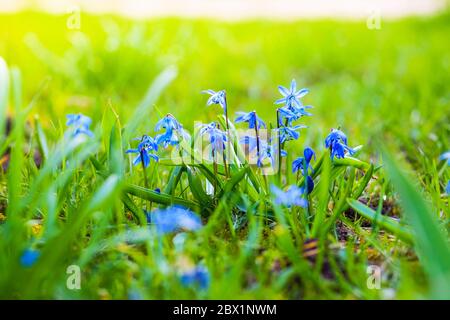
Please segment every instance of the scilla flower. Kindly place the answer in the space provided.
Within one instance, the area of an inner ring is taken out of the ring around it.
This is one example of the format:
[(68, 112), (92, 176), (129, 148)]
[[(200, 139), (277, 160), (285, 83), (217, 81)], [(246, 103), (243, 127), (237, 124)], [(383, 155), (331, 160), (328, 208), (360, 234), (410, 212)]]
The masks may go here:
[(172, 206), (164, 209), (157, 209), (147, 214), (147, 219), (149, 223), (155, 225), (156, 229), (158, 233), (163, 234), (171, 233), (181, 231), (196, 231), (202, 227), (202, 223), (200, 217), (191, 211), (182, 207), (176, 206)]
[(88, 135), (86, 136), (92, 137), (93, 135), (89, 128), (92, 122), (92, 120), (88, 117), (82, 114), (68, 114), (67, 117), (66, 115), (67, 119), (66, 125), (70, 127), (72, 131), (67, 131), (74, 137), (75, 137), (81, 134)]
[(163, 145), (164, 148), (166, 148), (170, 145), (174, 146), (179, 144), (182, 139), (189, 140), (191, 136), (184, 130), (182, 125), (178, 122), (174, 116), (170, 114), (168, 114), (156, 123), (155, 131), (159, 131), (164, 128), (166, 131), (165, 133), (157, 135), (155, 138), (156, 143), (159, 145)]
[[(269, 160), (272, 167), (275, 167), (275, 157), (277, 154), (277, 150), (275, 146), (275, 145), (270, 144), (270, 146), (266, 141), (262, 140), (261, 141), (261, 147), (260, 154), (257, 161), (257, 165), (258, 167), (262, 167), (264, 166), (264, 162), (267, 158)], [(283, 157), (287, 156), (287, 152), (285, 150), (281, 150), (280, 154), (282, 158)], [(280, 159), (277, 160), (280, 161)]]
[(310, 163), (313, 157), (315, 160), (315, 152), (310, 148), (308, 147), (304, 149), (304, 157), (300, 157), (293, 161), (292, 166), (292, 172), (301, 172), (305, 179), (305, 182), (306, 190), (308, 194), (312, 192), (314, 188), (314, 182), (312, 178), (309, 174), (309, 170), (310, 168), (313, 173), (313, 169)]
[(211, 149), (213, 153), (218, 152), (220, 153), (224, 151), (225, 147), (225, 142), (227, 141), (227, 137), (225, 133), (216, 126), (218, 125), (214, 122), (211, 123), (203, 126), (200, 130), (200, 135), (208, 134), (209, 136), (209, 140), (211, 144)]
[(306, 126), (302, 125), (298, 125), (291, 127), (285, 126), (279, 127), (281, 128), (275, 129), (279, 132), (280, 138), (280, 142), (283, 143), (286, 141), (298, 139), (300, 134), (296, 131), (304, 128), (306, 128)]
[(221, 90), (216, 92), (210, 89), (203, 91), (202, 92), (210, 95), (210, 97), (207, 102), (207, 106), (209, 106), (213, 104), (217, 104), (221, 106), (225, 111), (227, 107), (226, 104), (226, 95), (225, 90)]
[(326, 137), (325, 142), (325, 146), (330, 149), (331, 154), (331, 158), (334, 159), (334, 157), (338, 158), (344, 158), (346, 153), (346, 152), (351, 155), (355, 154), (354, 153), (354, 150), (347, 145), (347, 138), (345, 134), (341, 131), (337, 129), (332, 129), (330, 134)]
[(154, 140), (154, 139), (146, 135), (144, 135), (141, 140), (141, 141), (136, 149), (130, 149), (125, 152), (128, 153), (138, 153), (138, 156), (134, 159), (133, 164), (136, 165), (143, 163), (143, 164), (145, 168), (150, 164), (150, 160), (153, 159), (158, 162), (159, 158), (160, 157), (150, 152), (152, 151), (156, 151), (158, 150), (158, 146)]
[(307, 200), (303, 197), (304, 193), (303, 188), (298, 187), (294, 185), (290, 186), (286, 192), (282, 190), (273, 185), (272, 184), (271, 189), (272, 194), (274, 197), (275, 203), (279, 205), (283, 205), (287, 207), (296, 206), (307, 207)]
[(261, 127), (266, 128), (266, 125), (262, 119), (257, 116), (256, 111), (246, 113), (244, 112), (239, 112), (235, 113), (239, 116), (235, 119), (235, 123), (246, 122), (249, 124), (249, 128), (251, 129), (255, 129), (256, 128), (260, 129)]
[(291, 85), (289, 90), (286, 88), (282, 86), (278, 86), (279, 91), (283, 96), (283, 98), (281, 98), (275, 101), (276, 104), (282, 104), (286, 106), (290, 109), (300, 109), (302, 108), (302, 104), (299, 99), (305, 96), (309, 91), (308, 89), (304, 88), (297, 91), (296, 86), (296, 82), (294, 78), (291, 82)]

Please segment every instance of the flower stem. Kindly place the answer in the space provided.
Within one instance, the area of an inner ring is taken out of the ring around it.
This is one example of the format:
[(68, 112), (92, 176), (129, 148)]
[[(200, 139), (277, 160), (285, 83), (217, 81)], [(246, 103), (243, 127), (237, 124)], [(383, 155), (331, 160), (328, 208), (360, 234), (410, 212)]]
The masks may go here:
[[(228, 108), (227, 104), (226, 91), (224, 94), (224, 110), (226, 123), (227, 143), (228, 152), (230, 155), (230, 159), (231, 157), (231, 149), (230, 138), (231, 140), (230, 133), (228, 117)], [(225, 151), (224, 154), (224, 163), (226, 175), (227, 178), (229, 178), (229, 175), (231, 171), (231, 169), (229, 166), (227, 169), (227, 164), (225, 158)]]
[(277, 119), (278, 145), (278, 176), (280, 184), (281, 182), (281, 151), (282, 147), (281, 143), (280, 124), (280, 116), (279, 109), (277, 109)]

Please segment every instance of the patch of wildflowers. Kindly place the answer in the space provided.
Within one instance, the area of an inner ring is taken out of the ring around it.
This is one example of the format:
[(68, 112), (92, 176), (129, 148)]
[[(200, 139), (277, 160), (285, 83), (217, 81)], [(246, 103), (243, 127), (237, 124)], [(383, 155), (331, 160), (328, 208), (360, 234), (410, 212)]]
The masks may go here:
[(138, 165), (143, 162), (145, 168), (150, 164), (151, 158), (158, 162), (159, 158), (160, 157), (150, 152), (152, 151), (156, 151), (158, 150), (158, 146), (154, 139), (146, 135), (144, 135), (141, 140), (141, 141), (136, 149), (130, 149), (126, 151), (127, 155), (129, 153), (138, 153), (138, 156), (134, 159), (133, 163), (134, 165)]
[(202, 223), (200, 217), (191, 211), (182, 207), (176, 206), (172, 206), (164, 209), (157, 209), (147, 214), (147, 219), (149, 223), (154, 224), (158, 233), (163, 234), (171, 233), (179, 231), (196, 231), (202, 227)]
[(271, 191), (274, 198), (275, 203), (279, 205), (283, 205), (287, 207), (298, 206), (303, 207), (307, 207), (308, 204), (306, 199), (304, 197), (304, 189), (293, 185), (288, 188), (288, 190), (284, 191), (278, 188), (274, 185), (271, 186)]
[(235, 119), (235, 123), (246, 122), (249, 124), (249, 128), (252, 129), (256, 128), (260, 129), (261, 127), (266, 128), (266, 125), (262, 119), (257, 116), (256, 111), (246, 113), (244, 112), (239, 112), (235, 113), (239, 116)]
[(325, 142), (325, 146), (330, 149), (331, 154), (331, 158), (334, 159), (334, 157), (338, 158), (344, 158), (346, 153), (346, 152), (351, 155), (353, 155), (355, 151), (347, 145), (347, 138), (345, 134), (340, 130), (336, 129), (332, 129), (330, 134), (326, 137)]
[(89, 129), (92, 122), (92, 120), (88, 117), (82, 114), (68, 114), (67, 117), (66, 115), (67, 119), (66, 125), (71, 128), (69, 129), (72, 131), (68, 131), (72, 137), (75, 137), (82, 134), (92, 137), (93, 133)]

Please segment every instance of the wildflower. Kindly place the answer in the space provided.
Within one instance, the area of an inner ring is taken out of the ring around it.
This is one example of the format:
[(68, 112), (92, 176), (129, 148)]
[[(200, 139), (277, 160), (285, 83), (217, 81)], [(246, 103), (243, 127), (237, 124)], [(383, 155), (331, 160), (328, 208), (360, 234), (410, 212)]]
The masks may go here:
[(302, 104), (299, 99), (305, 96), (309, 91), (308, 89), (304, 88), (297, 91), (296, 86), (296, 82), (294, 78), (291, 82), (290, 90), (282, 86), (278, 86), (279, 91), (283, 96), (283, 98), (281, 98), (275, 101), (276, 104), (283, 104), (289, 108), (289, 109), (294, 110), (300, 109), (302, 108)]
[[(294, 173), (299, 170), (301, 170), (304, 172), (310, 168), (313, 170), (311, 165), (310, 163), (313, 157), (316, 159), (315, 152), (310, 148), (308, 147), (304, 149), (304, 157), (300, 157), (293, 161), (292, 166), (292, 172)], [(306, 168), (303, 167), (304, 163), (306, 166)]]
[(92, 122), (92, 120), (88, 117), (82, 114), (68, 114), (67, 117), (66, 115), (67, 119), (66, 125), (73, 128), (73, 130), (71, 133), (72, 136), (75, 137), (81, 134), (84, 134), (92, 138), (93, 134), (89, 129), (89, 128)]
[(439, 160), (444, 161), (444, 160), (447, 161), (447, 165), (450, 165), (450, 151), (448, 151), (440, 155)]
[(279, 205), (283, 205), (287, 207), (296, 206), (307, 207), (307, 200), (303, 197), (304, 193), (303, 188), (298, 187), (294, 185), (290, 186), (286, 192), (278, 188), (274, 185), (271, 186), (271, 191), (275, 199), (275, 203)]
[(218, 128), (216, 123), (214, 122), (211, 123), (207, 125), (203, 125), (203, 127), (200, 131), (200, 135), (208, 134), (209, 135), (209, 139), (211, 144), (212, 152), (218, 152), (220, 153), (224, 151), (225, 147), (225, 142), (227, 141), (227, 137), (225, 132), (224, 132)]
[[(251, 152), (257, 147), (257, 141), (256, 137), (250, 136), (245, 136), (241, 138), (239, 142), (242, 144), (247, 145), (248, 145), (248, 151)], [(260, 140), (261, 145), (263, 143), (265, 142), (262, 140)]]
[(154, 139), (149, 136), (145, 135), (144, 135), (141, 140), (141, 141), (136, 149), (130, 149), (126, 151), (127, 155), (129, 153), (138, 153), (138, 155), (134, 160), (132, 164), (137, 165), (142, 162), (145, 168), (150, 164), (150, 160), (153, 159), (156, 161), (160, 160), (158, 156), (150, 152), (151, 151), (156, 151), (158, 150), (158, 146)]
[(266, 125), (262, 119), (257, 116), (256, 111), (253, 111), (248, 113), (242, 112), (235, 113), (239, 115), (235, 120), (236, 123), (244, 122), (248, 122), (249, 126), (250, 129), (254, 129), (256, 128), (260, 129), (261, 127), (266, 128)]
[(188, 231), (195, 231), (202, 228), (201, 218), (191, 211), (182, 207), (176, 206), (172, 206), (164, 209), (158, 209), (148, 214), (147, 215), (147, 219), (150, 223), (155, 224), (157, 232), (161, 234), (165, 234), (183, 230)]
[(286, 141), (299, 139), (300, 134), (296, 131), (307, 127), (303, 125), (298, 125), (291, 127), (285, 126), (279, 127), (281, 128), (275, 129), (279, 132), (280, 138), (280, 142), (283, 143)]
[(447, 185), (445, 191), (446, 189), (446, 194), (449, 195), (450, 195), (450, 179), (447, 183)]
[(308, 194), (312, 192), (314, 188), (314, 182), (312, 178), (309, 174), (309, 170), (310, 168), (312, 172), (314, 170), (313, 169), (310, 163), (313, 157), (314, 157), (315, 160), (315, 152), (310, 148), (308, 147), (304, 149), (304, 157), (300, 157), (293, 161), (292, 166), (292, 171), (293, 173), (299, 171), (301, 171), (305, 179), (306, 192)]
[(347, 145), (347, 138), (345, 134), (341, 131), (337, 129), (332, 129), (330, 134), (326, 137), (325, 142), (325, 146), (330, 149), (331, 153), (331, 158), (334, 159), (334, 157), (338, 158), (343, 158), (345, 157), (345, 153), (348, 152), (348, 154), (353, 155), (355, 151)]
[(207, 106), (209, 106), (213, 104), (217, 104), (221, 106), (225, 111), (227, 107), (226, 102), (226, 95), (225, 90), (221, 90), (216, 92), (210, 89), (209, 89), (207, 90), (202, 91), (202, 93), (210, 94), (211, 95), (207, 102)]
[(168, 114), (160, 120), (157, 123), (155, 127), (155, 131), (159, 131), (164, 128), (166, 131), (165, 133), (157, 135), (155, 138), (157, 145), (163, 145), (164, 148), (166, 148), (170, 145), (178, 145), (182, 139), (189, 140), (191, 136), (184, 130), (182, 125), (178, 122), (174, 116), (170, 114)]
[(196, 266), (196, 267), (184, 272), (181, 276), (180, 279), (181, 283), (185, 286), (197, 286), (202, 289), (206, 289), (209, 286), (210, 280), (209, 272), (208, 271), (205, 267), (201, 266)]
[[(265, 141), (260, 141), (262, 142), (260, 148), (260, 154), (257, 161), (257, 166), (259, 167), (263, 167), (264, 165), (264, 161), (268, 158), (270, 162), (272, 167), (275, 167), (275, 155), (277, 154), (277, 150), (275, 145), (270, 145)], [(287, 152), (285, 150), (281, 150), (280, 155), (283, 157), (287, 156)]]
[(30, 267), (36, 262), (40, 255), (41, 254), (37, 251), (32, 249), (26, 249), (20, 258), (20, 264), (25, 267)]

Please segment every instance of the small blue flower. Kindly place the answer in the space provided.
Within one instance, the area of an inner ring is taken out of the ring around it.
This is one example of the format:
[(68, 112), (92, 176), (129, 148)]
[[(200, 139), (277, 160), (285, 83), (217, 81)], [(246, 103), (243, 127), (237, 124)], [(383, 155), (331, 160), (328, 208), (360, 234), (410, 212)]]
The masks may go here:
[(450, 195), (450, 179), (447, 183), (447, 185), (445, 191), (446, 189), (446, 194), (449, 195)]
[(275, 129), (279, 132), (280, 136), (280, 142), (283, 143), (286, 141), (299, 139), (300, 134), (296, 131), (304, 128), (306, 128), (306, 126), (302, 125), (295, 125), (297, 126), (289, 127), (283, 126), (277, 129)]
[[(272, 167), (275, 167), (275, 157), (277, 154), (278, 149), (275, 145), (271, 144), (269, 145), (266, 141), (262, 140), (261, 139), (260, 146), (260, 154), (257, 161), (257, 166), (259, 167), (263, 167), (264, 165), (264, 161), (268, 158)], [(281, 150), (281, 157), (283, 157), (287, 156), (287, 152), (285, 150)], [(278, 161), (282, 161), (279, 158)]]
[(180, 278), (181, 283), (185, 286), (197, 286), (202, 289), (206, 289), (209, 286), (210, 282), (210, 276), (208, 271), (205, 267), (201, 266), (197, 266), (197, 267), (183, 273)]
[(221, 90), (216, 92), (210, 89), (207, 89), (209, 90), (205, 90), (201, 92), (204, 93), (211, 95), (207, 102), (207, 106), (209, 106), (213, 104), (217, 104), (221, 106), (225, 111), (227, 107), (226, 104), (226, 95), (225, 90)]
[(225, 149), (226, 146), (225, 143), (227, 139), (226, 133), (218, 128), (216, 122), (211, 123), (203, 126), (200, 130), (200, 135), (208, 134), (211, 146), (212, 153), (213, 152), (217, 152), (222, 153)]
[(262, 119), (257, 116), (256, 111), (246, 113), (244, 112), (238, 112), (235, 114), (239, 115), (235, 120), (236, 123), (245, 122), (249, 123), (249, 129), (254, 129), (256, 126), (259, 130), (262, 127), (266, 128), (266, 125)]
[(341, 131), (337, 129), (332, 129), (331, 133), (327, 136), (325, 140), (325, 144), (326, 148), (329, 148), (331, 152), (331, 158), (334, 159), (334, 157), (338, 158), (343, 158), (345, 157), (345, 153), (348, 152), (348, 154), (353, 155), (355, 152), (352, 148), (348, 147), (347, 142), (347, 138), (345, 134)]
[(279, 91), (283, 96), (284, 97), (275, 101), (276, 104), (282, 104), (292, 110), (298, 109), (302, 109), (302, 104), (299, 99), (305, 96), (309, 91), (308, 89), (304, 88), (297, 91), (296, 86), (296, 82), (294, 78), (291, 82), (290, 90), (282, 86), (278, 86)]
[(151, 159), (154, 159), (156, 161), (160, 160), (158, 156), (152, 153), (149, 152), (152, 151), (156, 151), (158, 150), (158, 146), (154, 139), (146, 135), (144, 135), (141, 140), (141, 141), (136, 149), (130, 149), (126, 151), (127, 155), (129, 153), (138, 153), (138, 156), (134, 159), (133, 163), (134, 165), (138, 165), (143, 162), (145, 169), (150, 163)]
[(447, 161), (447, 165), (449, 165), (450, 167), (450, 151), (448, 151), (440, 155), (439, 160), (444, 161), (444, 160)]
[(316, 159), (315, 152), (310, 148), (308, 147), (304, 149), (304, 157), (300, 157), (293, 161), (292, 166), (292, 172), (294, 173), (299, 170), (302, 170), (303, 173), (305, 173), (305, 169), (303, 165), (305, 162), (306, 166), (306, 174), (309, 167), (312, 171), (312, 167), (310, 163), (313, 157)]
[(82, 114), (70, 114), (66, 115), (67, 119), (66, 126), (70, 127), (74, 129), (69, 133), (74, 137), (75, 137), (81, 134), (87, 135), (88, 136), (92, 138), (93, 134), (89, 129), (89, 128), (92, 122), (92, 120), (88, 117)]
[(303, 197), (304, 193), (304, 189), (293, 185), (290, 186), (286, 192), (278, 188), (274, 185), (271, 186), (271, 191), (275, 199), (275, 203), (279, 205), (283, 205), (287, 207), (296, 206), (304, 207), (304, 208), (308, 206), (307, 200)]
[(184, 130), (182, 125), (178, 122), (174, 116), (170, 114), (168, 114), (156, 123), (155, 131), (159, 131), (164, 128), (166, 131), (165, 133), (157, 135), (155, 138), (157, 145), (163, 145), (164, 148), (166, 148), (170, 145), (174, 146), (179, 144), (182, 139), (189, 140), (191, 136)]
[(20, 258), (20, 264), (24, 267), (30, 267), (36, 262), (40, 255), (41, 254), (37, 251), (32, 249), (26, 249)]
[(179, 231), (195, 231), (201, 228), (202, 224), (200, 217), (191, 211), (182, 207), (176, 206), (172, 206), (164, 209), (157, 209), (147, 214), (147, 218), (148, 222), (155, 225), (158, 233), (163, 234), (171, 233)]

